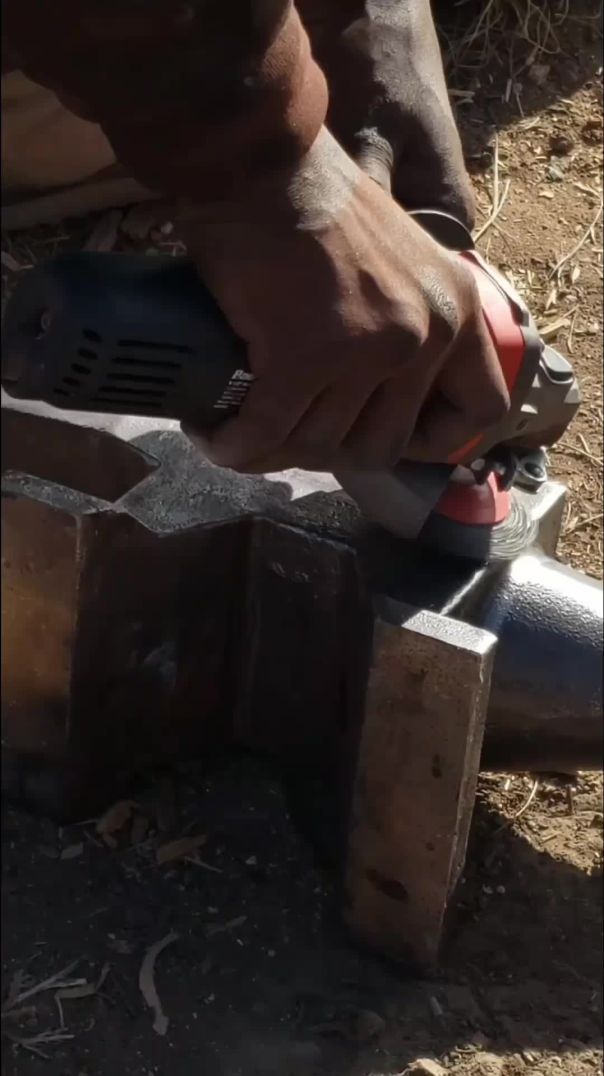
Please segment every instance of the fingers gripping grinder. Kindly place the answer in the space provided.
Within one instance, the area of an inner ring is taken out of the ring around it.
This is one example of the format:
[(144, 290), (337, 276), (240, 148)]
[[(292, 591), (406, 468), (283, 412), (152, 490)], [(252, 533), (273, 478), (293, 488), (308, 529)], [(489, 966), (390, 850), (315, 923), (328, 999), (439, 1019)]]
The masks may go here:
[[(56, 256), (24, 274), (6, 308), (2, 343), (2, 386), (12, 398), (41, 401), (61, 409), (175, 419), (208, 429), (237, 412), (253, 378), (247, 366), (245, 348), (198, 277), (194, 263), (182, 258), (78, 252)], [(531, 542), (535, 528), (515, 487), (537, 488), (546, 478), (544, 450), (562, 436), (580, 405), (579, 389), (569, 362), (542, 341), (527, 308), (510, 284), (481, 258), (465, 228), (446, 214), (423, 210), (414, 216), (443, 245), (458, 252), (473, 274), (482, 303), (483, 312), (511, 398), (511, 407), (503, 422), (478, 437), (452, 460), (439, 465), (402, 462), (390, 472), (349, 472), (335, 476), (369, 518), (402, 538), (420, 541), (449, 554), (480, 560), (510, 558)]]

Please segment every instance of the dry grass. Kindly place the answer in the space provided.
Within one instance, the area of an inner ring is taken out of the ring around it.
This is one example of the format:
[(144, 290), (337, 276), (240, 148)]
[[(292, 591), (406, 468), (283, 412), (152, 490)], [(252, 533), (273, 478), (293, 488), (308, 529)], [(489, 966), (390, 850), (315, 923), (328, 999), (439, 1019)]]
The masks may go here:
[(474, 0), (462, 0), (453, 6), (454, 14), (448, 9), (443, 15), (440, 31), (445, 47), (449, 81), (454, 86), (465, 86), (495, 62), (498, 67), (506, 69), (509, 80), (509, 93), (513, 92), (514, 83), (521, 73), (532, 68), (538, 76), (539, 65), (549, 64), (564, 51), (561, 38), (562, 32), (569, 22), (600, 24), (602, 8), (595, 0), (593, 13), (577, 15), (570, 0), (488, 0), (478, 3)]

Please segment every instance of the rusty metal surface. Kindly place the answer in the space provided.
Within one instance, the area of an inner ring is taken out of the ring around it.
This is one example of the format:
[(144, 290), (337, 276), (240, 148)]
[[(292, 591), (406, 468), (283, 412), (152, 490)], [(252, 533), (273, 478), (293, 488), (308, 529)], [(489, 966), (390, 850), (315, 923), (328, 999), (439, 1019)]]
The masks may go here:
[(393, 602), (382, 602), (375, 627), (374, 656), (357, 759), (346, 874), (346, 920), (357, 936), (380, 952), (426, 967), (437, 961), (449, 904), (464, 860), (471, 818), (488, 700), (490, 676), (496, 640), (492, 634)]
[(332, 768), (341, 742), (345, 737), (359, 690), (356, 681), (367, 665), (367, 612), (354, 551), (345, 545), (266, 520), (256, 520), (253, 525), (248, 553), (245, 592), (242, 603), (245, 649), (234, 727), (237, 742), (251, 749), (312, 765), (326, 755)]
[[(595, 693), (601, 699), (601, 676), (592, 660), (588, 678), (565, 677), (564, 714), (556, 723), (549, 718), (561, 708), (541, 705), (535, 693), (546, 672), (532, 677), (530, 664), (551, 619), (561, 611), (555, 637), (559, 645), (558, 670), (575, 637), (565, 640), (566, 606), (550, 585), (531, 589), (532, 622), (538, 629), (521, 647), (528, 688), (520, 701), (507, 672), (519, 659), (508, 659), (517, 642), (522, 587), (512, 585), (515, 567), (474, 566), (444, 559), (383, 536), (366, 559), (357, 557), (356, 532), (336, 490), (333, 500), (313, 482), (244, 479), (204, 464), (178, 431), (148, 431), (141, 439), (162, 462), (155, 473), (131, 489), (120, 502), (121, 516), (97, 564), (96, 614), (101, 621), (116, 577), (122, 578), (124, 605), (129, 590), (140, 606), (141, 621), (154, 616), (163, 579), (197, 579), (184, 534), (193, 532), (208, 579), (215, 559), (217, 586), (209, 604), (219, 629), (204, 640), (200, 668), (207, 664), (206, 685), (213, 677), (212, 639), (223, 637), (222, 603), (236, 608), (246, 649), (237, 655), (235, 733), (238, 742), (299, 760), (301, 752), (344, 750), (345, 732), (359, 706), (368, 660), (359, 641), (367, 628), (361, 573), (376, 593), (438, 612), (454, 620), (481, 622), (499, 610), (496, 631), (501, 638), (485, 742), (485, 761), (490, 767), (563, 769), (574, 764), (600, 766), (602, 738), (601, 721), (592, 703), (585, 712), (580, 701)], [(63, 520), (108, 512), (108, 502), (14, 473), (3, 478), (3, 490), (41, 504), (11, 509), (5, 520), (16, 561), (32, 545), (28, 586), (44, 596), (49, 571), (41, 566), (45, 542), (51, 550), (58, 517), (50, 508), (68, 513)], [(69, 426), (69, 434), (88, 446), (99, 436), (99, 459), (115, 463), (113, 477), (95, 473), (88, 488), (115, 494), (122, 477), (126, 486), (146, 468), (149, 454), (99, 431)], [(11, 651), (11, 676), (24, 675), (32, 651), (10, 640), (28, 635), (13, 626), (15, 617), (33, 616), (31, 601), (17, 613), (14, 586), (5, 564), (5, 647)], [(47, 419), (16, 414), (12, 417), (43, 436), (30, 439), (30, 469), (58, 475), (51, 458), (65, 442), (63, 428), (52, 450), (52, 434), (56, 424)], [(564, 497), (563, 487), (548, 483), (532, 501), (549, 546), (554, 545)], [(589, 621), (579, 655), (598, 647), (601, 631), (601, 590), (578, 575), (574, 595), (593, 590), (600, 604)], [(227, 522), (242, 521), (237, 555), (212, 545), (206, 532), (220, 524), (228, 536)], [(196, 706), (182, 688), (175, 728), (186, 725)], [(51, 560), (67, 580), (72, 570), (55, 547)], [(154, 585), (138, 581), (146, 563), (153, 563)], [(547, 595), (548, 616), (538, 614), (539, 595)], [(220, 577), (225, 560), (234, 581)], [(120, 476), (118, 464), (125, 461), (130, 473)], [(554, 582), (562, 577), (551, 572), (540, 577)], [(193, 606), (185, 611), (190, 622), (198, 615)], [(78, 468), (63, 455), (59, 466)], [(37, 513), (48, 522), (41, 526), (32, 521)], [(161, 535), (170, 542), (154, 552)], [(147, 680), (139, 669), (141, 697)], [(84, 471), (95, 458), (90, 450)]]
[(103, 431), (13, 410), (2, 408), (1, 432), (2, 470), (29, 474), (111, 502), (116, 501), (150, 475), (157, 468), (157, 462), (151, 455)]
[(86, 520), (88, 551), (81, 573), (77, 648), (75, 653), (72, 692), (86, 701), (88, 723), (78, 726), (89, 750), (96, 745), (101, 752), (110, 733), (111, 750), (127, 769), (142, 773), (159, 761), (165, 764), (201, 753), (210, 745), (230, 743), (240, 650), (240, 600), (248, 525), (237, 523), (194, 528), (159, 537), (125, 515), (104, 514)]
[[(423, 964), (434, 963), (464, 858), (481, 752), (489, 765), (563, 768), (570, 758), (600, 766), (602, 587), (533, 550), (512, 564), (479, 566), (364, 532), (349, 501), (314, 476), (280, 475), (248, 479), (204, 464), (177, 429), (137, 429), (137, 446), (98, 430), (12, 411), (3, 462), (2, 782), (4, 794), (65, 820), (85, 817), (130, 788), (135, 774), (233, 744), (274, 756), (308, 788), (314, 783), (329, 795), (345, 871), (349, 923), (358, 936), (384, 952)], [(545, 550), (554, 552), (565, 491), (548, 483), (531, 502)], [(322, 802), (318, 828), (328, 829)], [(377, 595), (375, 626), (369, 595)]]
[(36, 751), (50, 759), (58, 757), (63, 749), (68, 727), (67, 700), (71, 674), (74, 612), (78, 582), (78, 563), (80, 536), (78, 521), (72, 514), (14, 494), (2, 494), (2, 712), (3, 746), (26, 752)]
[(36, 483), (15, 477), (3, 494), (3, 571), (2, 696), (3, 791), (35, 808), (60, 817), (80, 818), (126, 788), (137, 772), (203, 751), (209, 744), (229, 741), (240, 646), (239, 602), (247, 523), (197, 528), (160, 536), (102, 502), (100, 511), (87, 497), (42, 484), (40, 496), (32, 496)]

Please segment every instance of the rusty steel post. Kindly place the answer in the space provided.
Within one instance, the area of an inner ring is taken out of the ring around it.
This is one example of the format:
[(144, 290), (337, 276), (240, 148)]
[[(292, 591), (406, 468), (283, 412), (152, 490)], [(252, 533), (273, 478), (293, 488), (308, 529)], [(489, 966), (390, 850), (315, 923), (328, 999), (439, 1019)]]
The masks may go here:
[(328, 758), (331, 772), (340, 752), (354, 707), (351, 700), (359, 698), (365, 686), (358, 683), (359, 669), (364, 669), (367, 661), (368, 618), (359, 581), (355, 554), (349, 547), (271, 520), (255, 520), (249, 539), (247, 586), (243, 606), (242, 631), (246, 640), (247, 655), (243, 663), (239, 695), (234, 720), (234, 737), (244, 747), (313, 768), (322, 756)]

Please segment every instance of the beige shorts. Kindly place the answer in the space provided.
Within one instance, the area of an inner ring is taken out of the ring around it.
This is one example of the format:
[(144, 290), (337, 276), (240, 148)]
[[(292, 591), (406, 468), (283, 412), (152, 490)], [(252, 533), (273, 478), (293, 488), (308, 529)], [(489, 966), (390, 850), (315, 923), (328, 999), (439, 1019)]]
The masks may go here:
[(152, 196), (117, 165), (111, 146), (98, 126), (75, 116), (61, 105), (53, 93), (34, 83), (17, 70), (1, 76), (2, 130), (1, 135), (2, 197), (2, 230), (14, 230), (129, 204), (147, 199)]

